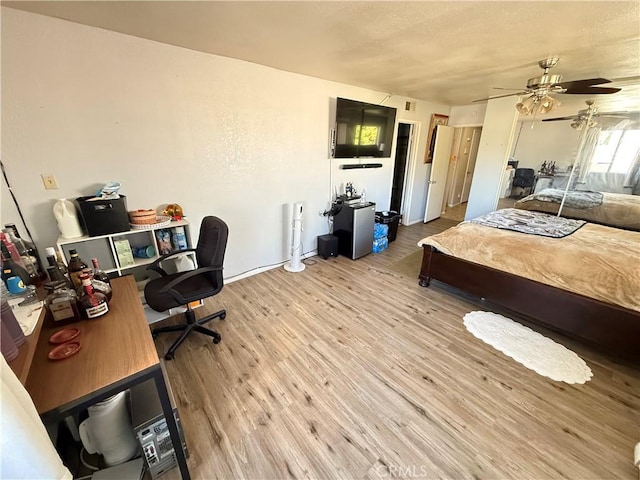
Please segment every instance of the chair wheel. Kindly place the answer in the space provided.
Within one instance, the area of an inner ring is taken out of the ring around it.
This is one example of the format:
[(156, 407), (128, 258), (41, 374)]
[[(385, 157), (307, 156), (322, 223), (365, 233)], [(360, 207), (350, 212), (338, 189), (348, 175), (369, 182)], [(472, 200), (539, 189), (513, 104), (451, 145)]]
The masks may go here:
[(226, 312), (224, 313), (222, 313), (219, 318), (222, 320), (224, 320), (226, 317)]
[(215, 344), (216, 344), (220, 343), (221, 339), (221, 336), (219, 335), (217, 336), (212, 338), (212, 342)]
[(169, 353), (168, 353), (164, 356), (165, 360), (172, 360), (174, 357), (174, 355)]

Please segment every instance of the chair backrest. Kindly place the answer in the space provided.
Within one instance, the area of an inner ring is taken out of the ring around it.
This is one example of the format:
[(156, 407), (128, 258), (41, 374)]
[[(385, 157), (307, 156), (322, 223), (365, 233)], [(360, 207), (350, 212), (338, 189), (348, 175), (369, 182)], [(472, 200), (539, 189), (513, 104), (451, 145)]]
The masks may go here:
[[(228, 228), (225, 222), (219, 218), (214, 216), (207, 216), (202, 220), (196, 251), (196, 256), (199, 267), (221, 267), (223, 266), (228, 236)], [(222, 285), (222, 271), (209, 273), (211, 280)]]
[(531, 168), (517, 168), (514, 174), (514, 179), (515, 177), (519, 178), (521, 177), (528, 178), (534, 178), (535, 176), (535, 170)]

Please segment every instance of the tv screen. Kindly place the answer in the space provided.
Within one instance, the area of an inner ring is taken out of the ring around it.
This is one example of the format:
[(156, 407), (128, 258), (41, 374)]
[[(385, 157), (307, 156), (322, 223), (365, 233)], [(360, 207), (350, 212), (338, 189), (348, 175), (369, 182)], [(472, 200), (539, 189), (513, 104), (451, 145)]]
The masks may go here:
[(394, 108), (341, 98), (337, 98), (336, 111), (335, 144), (334, 158), (383, 157), (390, 157), (395, 123), (396, 109)]

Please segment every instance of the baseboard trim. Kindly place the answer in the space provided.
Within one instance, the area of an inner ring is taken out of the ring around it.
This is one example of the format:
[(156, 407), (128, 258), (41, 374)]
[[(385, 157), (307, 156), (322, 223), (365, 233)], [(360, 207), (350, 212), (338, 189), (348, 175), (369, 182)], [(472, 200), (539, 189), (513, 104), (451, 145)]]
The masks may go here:
[[(251, 270), (237, 275), (224, 280), (224, 282), (229, 284), (239, 280), (253, 276), (263, 272), (277, 268), (283, 267), (289, 260), (285, 260), (281, 262), (276, 264), (265, 266), (257, 267)], [(314, 250), (302, 255), (301, 257), (303, 260), (317, 255), (317, 250)]]

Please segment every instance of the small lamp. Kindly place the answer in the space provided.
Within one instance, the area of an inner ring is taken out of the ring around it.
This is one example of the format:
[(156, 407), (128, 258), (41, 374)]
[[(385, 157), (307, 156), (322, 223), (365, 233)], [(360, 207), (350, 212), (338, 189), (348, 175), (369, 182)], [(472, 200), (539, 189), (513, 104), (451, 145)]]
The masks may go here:
[(560, 105), (560, 102), (554, 98), (546, 94), (540, 99), (540, 103), (538, 109), (539, 113), (543, 114), (547, 113), (551, 111)]
[(536, 103), (536, 99), (532, 95), (522, 101), (517, 103), (516, 108), (520, 113), (524, 115), (528, 115), (532, 113)]

